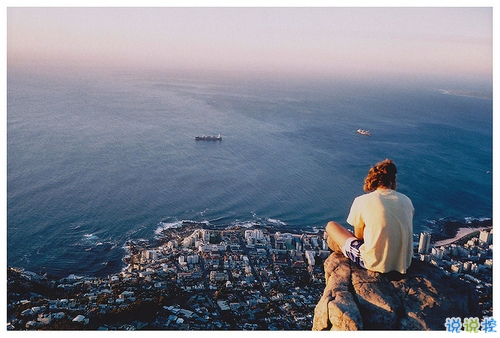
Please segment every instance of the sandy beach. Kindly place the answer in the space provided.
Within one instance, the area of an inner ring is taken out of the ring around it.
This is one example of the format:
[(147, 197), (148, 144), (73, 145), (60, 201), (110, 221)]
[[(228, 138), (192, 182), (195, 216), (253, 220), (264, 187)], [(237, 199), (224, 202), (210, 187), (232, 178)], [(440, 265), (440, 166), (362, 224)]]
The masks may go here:
[(481, 230), (490, 229), (490, 227), (483, 227), (481, 228), (460, 228), (458, 231), (456, 236), (452, 238), (443, 240), (433, 243), (434, 247), (439, 246), (447, 245), (451, 244), (468, 235), (474, 232), (480, 231)]

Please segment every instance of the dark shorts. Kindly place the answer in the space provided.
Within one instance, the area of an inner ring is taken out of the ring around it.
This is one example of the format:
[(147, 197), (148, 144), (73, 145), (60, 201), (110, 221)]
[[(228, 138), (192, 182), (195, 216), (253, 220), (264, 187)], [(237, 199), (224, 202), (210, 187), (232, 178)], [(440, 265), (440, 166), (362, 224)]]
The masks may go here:
[(354, 237), (350, 237), (352, 238), (347, 239), (345, 244), (342, 248), (342, 250), (345, 256), (349, 258), (349, 259), (363, 268), (366, 268), (363, 260), (360, 253), (360, 248), (363, 243), (364, 243), (363, 240), (358, 239)]

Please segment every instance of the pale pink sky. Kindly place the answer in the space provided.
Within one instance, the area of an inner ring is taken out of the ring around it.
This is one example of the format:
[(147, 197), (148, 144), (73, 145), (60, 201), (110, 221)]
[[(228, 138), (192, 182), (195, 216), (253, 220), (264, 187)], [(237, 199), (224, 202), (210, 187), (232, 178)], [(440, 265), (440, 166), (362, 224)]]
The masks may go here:
[(242, 74), (246, 73), (276, 75), (284, 74), (310, 76), (340, 76), (387, 75), (459, 77), (492, 77), (493, 29), (492, 8), (333, 8), (259, 8), (7, 8), (7, 59), (9, 69), (24, 68), (29, 69), (57, 65), (67, 69), (142, 68), (165, 70), (207, 70)]

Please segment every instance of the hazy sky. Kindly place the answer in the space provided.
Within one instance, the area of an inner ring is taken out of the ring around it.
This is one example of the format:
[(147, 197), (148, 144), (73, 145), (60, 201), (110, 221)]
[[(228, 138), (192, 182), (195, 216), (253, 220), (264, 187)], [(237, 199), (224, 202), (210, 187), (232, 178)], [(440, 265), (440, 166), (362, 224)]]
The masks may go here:
[(68, 69), (141, 68), (175, 70), (206, 70), (226, 73), (307, 76), (342, 76), (385, 75), (492, 78), (493, 33), (492, 8), (344, 8), (338, 7), (316, 8), (261, 8), (7, 8), (7, 59), (9, 69), (23, 68), (33, 69), (56, 65)]

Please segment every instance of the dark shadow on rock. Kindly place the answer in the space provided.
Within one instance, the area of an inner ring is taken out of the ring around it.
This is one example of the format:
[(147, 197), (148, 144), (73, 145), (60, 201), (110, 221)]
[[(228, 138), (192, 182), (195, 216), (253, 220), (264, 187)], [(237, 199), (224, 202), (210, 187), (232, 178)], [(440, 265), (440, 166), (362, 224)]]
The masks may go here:
[[(455, 317), (479, 317), (478, 298), (474, 288), (470, 285), (452, 276), (446, 274), (438, 268), (428, 263), (414, 259), (406, 274), (394, 272), (384, 274), (365, 270), (352, 263), (340, 253), (333, 253), (325, 263), (326, 288), (321, 300), (322, 306), (316, 308), (312, 330), (445, 330), (446, 318)], [(344, 296), (339, 296), (347, 291), (352, 294), (352, 299)], [(342, 299), (341, 306), (337, 304), (336, 298)], [(343, 310), (346, 315), (338, 312)]]

